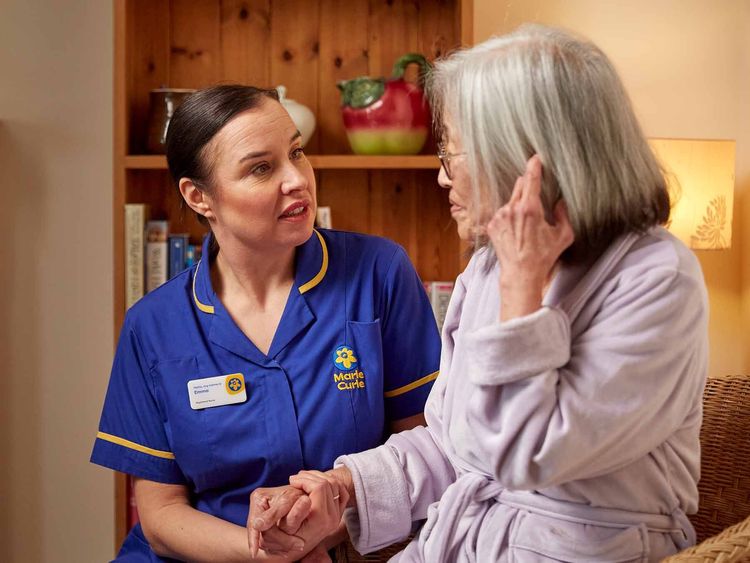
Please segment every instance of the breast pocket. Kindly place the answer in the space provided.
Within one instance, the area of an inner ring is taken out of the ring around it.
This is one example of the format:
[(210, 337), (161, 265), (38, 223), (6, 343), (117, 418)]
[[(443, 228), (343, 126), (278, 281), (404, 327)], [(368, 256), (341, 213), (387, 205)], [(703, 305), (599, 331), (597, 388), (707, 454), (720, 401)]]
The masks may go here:
[(517, 515), (509, 546), (511, 555), (510, 560), (519, 563), (548, 563), (553, 562), (594, 563), (646, 562), (648, 555), (648, 533), (644, 526), (617, 528), (574, 523), (523, 511)]
[(339, 378), (337, 385), (339, 391), (348, 393), (351, 401), (353, 413), (357, 429), (357, 449), (362, 450), (378, 446), (382, 441), (384, 430), (383, 369), (383, 356), (380, 320), (369, 322), (347, 321), (346, 336), (347, 344), (356, 360), (356, 364), (350, 364), (348, 368), (339, 362), (335, 376)]

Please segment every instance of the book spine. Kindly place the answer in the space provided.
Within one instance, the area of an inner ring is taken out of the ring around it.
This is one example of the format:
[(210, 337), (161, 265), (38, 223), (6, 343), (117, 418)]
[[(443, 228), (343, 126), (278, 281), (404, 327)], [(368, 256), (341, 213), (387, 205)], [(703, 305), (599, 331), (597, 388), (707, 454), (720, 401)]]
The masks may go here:
[(124, 240), (125, 246), (124, 250), (125, 260), (125, 307), (129, 308), (144, 295), (144, 230), (146, 218), (146, 204), (125, 204), (124, 230), (125, 234)]
[(332, 223), (331, 208), (328, 206), (318, 206), (316, 214), (316, 226), (326, 229), (332, 229)]
[(148, 221), (146, 229), (146, 291), (152, 291), (167, 281), (168, 269), (168, 225), (167, 221)]
[(169, 264), (168, 279), (172, 278), (184, 270), (186, 266), (186, 254), (188, 243), (188, 234), (174, 234), (169, 236)]
[(433, 309), (439, 329), (442, 333), (442, 328), (444, 323), (449, 303), (454, 287), (454, 283), (447, 281), (435, 281), (437, 282), (432, 282), (431, 301)]

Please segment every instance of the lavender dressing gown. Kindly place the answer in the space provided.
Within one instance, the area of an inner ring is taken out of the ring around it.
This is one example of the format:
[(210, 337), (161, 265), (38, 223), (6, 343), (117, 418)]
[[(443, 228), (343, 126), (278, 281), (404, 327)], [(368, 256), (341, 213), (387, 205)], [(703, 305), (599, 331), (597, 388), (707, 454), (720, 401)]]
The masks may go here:
[(478, 252), (458, 279), (444, 325), (441, 373), (426, 405), (427, 426), (396, 434), (377, 449), (338, 458), (353, 474), (358, 506), (345, 514), (350, 534), (357, 549), (365, 554), (406, 538), (417, 523), (427, 519), (415, 538), (394, 560), (401, 562), (486, 561), (561, 562), (656, 561), (695, 542), (694, 532), (685, 514), (697, 511), (700, 462), (699, 435), (708, 352), (706, 290), (697, 258), (663, 228), (655, 228), (645, 235), (632, 234), (618, 238), (592, 267), (563, 267), (555, 277), (540, 310), (525, 317), (499, 323), (498, 264), (488, 266), (487, 252)]

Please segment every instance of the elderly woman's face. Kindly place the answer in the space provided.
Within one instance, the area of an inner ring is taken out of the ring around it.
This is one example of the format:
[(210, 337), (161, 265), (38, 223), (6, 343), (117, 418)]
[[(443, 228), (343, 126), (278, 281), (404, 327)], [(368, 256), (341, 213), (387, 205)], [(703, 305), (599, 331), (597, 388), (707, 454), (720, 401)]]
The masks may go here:
[(265, 100), (258, 107), (239, 114), (227, 123), (212, 140), (207, 149), (207, 158), (213, 160), (212, 189), (209, 196), (212, 215), (212, 228), (220, 245), (232, 237), (245, 246), (263, 249), (298, 246), (306, 241), (312, 233), (316, 208), (316, 188), (313, 170), (302, 150), (300, 134), (285, 109), (277, 101)]
[(484, 225), (489, 219), (489, 215), (483, 204), (477, 208), (468, 167), (466, 154), (450, 118), (446, 116), (443, 123), (446, 134), (443, 145), (445, 153), (438, 177), (438, 184), (442, 187), (450, 190), (448, 195), (452, 218), (456, 221), (458, 234), (462, 240), (473, 240), (477, 226)]

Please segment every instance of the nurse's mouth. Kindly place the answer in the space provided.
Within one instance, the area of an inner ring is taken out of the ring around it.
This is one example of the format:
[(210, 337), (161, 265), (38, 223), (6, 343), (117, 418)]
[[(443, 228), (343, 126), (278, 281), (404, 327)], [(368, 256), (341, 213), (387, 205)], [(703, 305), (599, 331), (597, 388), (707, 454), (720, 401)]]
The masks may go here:
[(306, 219), (309, 211), (309, 201), (299, 201), (287, 207), (279, 218), (281, 220), (294, 222), (301, 221)]

